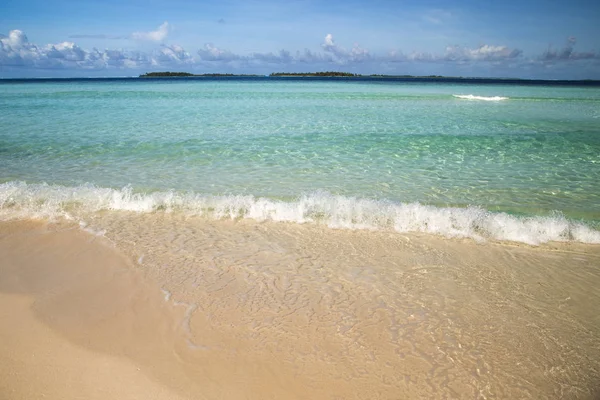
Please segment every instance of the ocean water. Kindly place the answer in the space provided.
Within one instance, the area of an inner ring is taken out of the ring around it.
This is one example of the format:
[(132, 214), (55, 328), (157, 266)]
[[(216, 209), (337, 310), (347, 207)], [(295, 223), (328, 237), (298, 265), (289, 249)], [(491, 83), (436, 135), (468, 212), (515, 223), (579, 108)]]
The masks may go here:
[(0, 82), (0, 215), (3, 219), (64, 216), (77, 219), (102, 210), (124, 210), (155, 213), (171, 212), (219, 218), (246, 218), (327, 225), (336, 228), (426, 232), (452, 237), (514, 241), (535, 244), (551, 241), (600, 242), (600, 87), (587, 87), (334, 80), (256, 79), (145, 80), (141, 79), (21, 82)]

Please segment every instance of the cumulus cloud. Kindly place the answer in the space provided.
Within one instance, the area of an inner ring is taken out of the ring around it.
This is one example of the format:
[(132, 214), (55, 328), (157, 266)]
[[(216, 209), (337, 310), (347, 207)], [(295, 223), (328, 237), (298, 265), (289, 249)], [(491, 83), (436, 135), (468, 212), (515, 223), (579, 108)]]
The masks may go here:
[(130, 36), (134, 39), (139, 40), (144, 40), (160, 42), (166, 38), (170, 31), (170, 24), (166, 21), (159, 26), (157, 30), (153, 31), (145, 32), (135, 32)]
[[(585, 60), (600, 60), (600, 54), (593, 52), (575, 52), (576, 39), (571, 36), (563, 48), (554, 50), (550, 49), (540, 56), (524, 58), (521, 50), (502, 45), (484, 44), (474, 48), (459, 46), (450, 46), (438, 53), (424, 52), (405, 53), (398, 50), (392, 51), (387, 54), (371, 54), (369, 50), (356, 44), (350, 50), (337, 44), (332, 34), (327, 34), (320, 46), (321, 51), (306, 49), (294, 52), (284, 49), (273, 52), (258, 52), (247, 54), (238, 54), (210, 43), (205, 44), (202, 48), (192, 53), (177, 45), (157, 44), (153, 50), (139, 51), (116, 49), (84, 49), (69, 41), (54, 44), (38, 45), (30, 42), (25, 34), (19, 30), (13, 30), (6, 36), (0, 34), (0, 66), (15, 68), (21, 67), (47, 69), (79, 69), (100, 70), (109, 68), (118, 69), (170, 69), (178, 66), (192, 68), (204, 67), (217, 68), (256, 68), (261, 66), (276, 65), (291, 67), (295, 65), (304, 65), (303, 69), (314, 69), (329, 68), (333, 65), (341, 66), (370, 65), (375, 70), (386, 68), (391, 71), (391, 63), (432, 63), (462, 65), (482, 63), (505, 66), (542, 64), (548, 66), (561, 62)], [(165, 38), (170, 28), (166, 21), (157, 31), (137, 35), (153, 41), (160, 41)]]
[(178, 65), (187, 64), (193, 64), (194, 60), (190, 53), (186, 52), (181, 46), (175, 45), (168, 46), (164, 45), (153, 53), (152, 62), (155, 65), (174, 64)]
[(228, 50), (221, 49), (215, 46), (211, 43), (206, 43), (203, 48), (198, 50), (197, 53), (203, 61), (213, 61), (228, 62), (235, 61), (245, 58), (241, 56), (236, 54), (235, 54)]
[[(0, 39), (0, 65), (15, 66), (24, 66), (40, 68), (67, 68), (100, 69), (109, 67), (120, 68), (129, 68), (210, 65), (228, 64), (237, 65), (260, 65), (275, 64), (284, 65), (307, 64), (333, 64), (344, 65), (368, 62), (453, 62), (457, 63), (480, 62), (495, 62), (517, 58), (521, 55), (521, 51), (504, 46), (482, 45), (474, 49), (457, 46), (448, 47), (444, 53), (438, 54), (415, 52), (407, 55), (399, 51), (393, 51), (386, 55), (371, 55), (368, 49), (355, 45), (349, 50), (337, 44), (331, 34), (327, 34), (321, 46), (324, 52), (317, 52), (307, 49), (293, 53), (284, 49), (277, 52), (255, 53), (241, 55), (218, 47), (211, 43), (206, 44), (193, 55), (178, 45), (163, 45), (149, 52), (140, 52), (120, 50), (101, 50), (97, 49), (85, 50), (71, 42), (38, 46), (29, 42), (26, 35), (22, 31), (15, 30)], [(582, 57), (571, 51), (568, 57)], [(168, 30), (166, 23), (160, 26)]]
[(316, 63), (339, 63), (339, 60), (330, 55), (312, 51), (307, 49), (293, 53), (287, 50), (282, 49), (277, 52), (265, 52), (267, 53), (256, 52), (245, 55), (237, 54), (225, 49), (219, 48), (211, 43), (206, 43), (203, 48), (197, 51), (201, 61), (205, 62), (226, 64), (234, 62), (238, 64), (242, 63), (255, 65), (268, 64), (276, 64), (287, 65)]
[(335, 42), (332, 34), (327, 34), (324, 39), (324, 41), (321, 46), (322, 47), (324, 51), (334, 54), (336, 56), (341, 57), (345, 56), (346, 52), (343, 48), (339, 47)]
[[(199, 49), (197, 53), (202, 62), (219, 63), (223, 64), (237, 62), (235, 63), (258, 64), (283, 64), (291, 65), (301, 63), (340, 63), (340, 58), (306, 49), (293, 53), (287, 50), (282, 49), (277, 52), (268, 52), (264, 53), (258, 52), (251, 53), (247, 55), (242, 55), (234, 53), (229, 50), (220, 48), (211, 43), (206, 43), (203, 48)], [(344, 60), (351, 56), (351, 52), (344, 52)]]
[(0, 36), (0, 66), (52, 69), (70, 68), (81, 69), (102, 69), (111, 67), (118, 68), (134, 68), (154, 66), (169, 66), (184, 65), (193, 63), (193, 57), (180, 46), (173, 45), (169, 46), (165, 45), (148, 53), (113, 49), (101, 50), (94, 48), (86, 51), (72, 42), (67, 42), (38, 46), (30, 42), (25, 34), (18, 30), (12, 30), (8, 36)]
[(541, 61), (550, 63), (553, 62), (568, 61), (587, 60), (591, 60), (595, 59), (600, 60), (600, 53), (590, 52), (579, 52), (573, 51), (577, 41), (575, 37), (572, 36), (567, 39), (567, 43), (565, 45), (562, 49), (554, 49), (550, 48), (540, 56)]
[(46, 49), (46, 56), (50, 58), (62, 59), (66, 61), (73, 62), (80, 62), (85, 60), (86, 56), (86, 52), (72, 42), (63, 42), (58, 44), (52, 45), (48, 45)]
[(34, 62), (35, 56), (38, 50), (37, 47), (29, 42), (26, 35), (21, 30), (11, 30), (8, 36), (4, 36), (0, 37), (0, 61), (1, 65), (18, 66)]
[(443, 59), (447, 61), (456, 61), (460, 62), (477, 61), (500, 61), (513, 59), (521, 55), (522, 51), (518, 49), (511, 49), (506, 46), (481, 45), (474, 49), (457, 46), (451, 46), (446, 48), (446, 52)]
[(414, 52), (407, 55), (397, 50), (391, 51), (387, 56), (382, 58), (382, 61), (395, 62), (444, 62), (461, 63), (484, 62), (498, 62), (516, 59), (522, 55), (522, 51), (518, 49), (511, 49), (506, 46), (482, 45), (476, 48), (470, 48), (459, 46), (448, 46), (443, 54), (436, 54), (425, 52)]
[(345, 64), (349, 62), (361, 62), (369, 60), (371, 58), (368, 50), (360, 47), (358, 44), (354, 44), (353, 48), (351, 50), (347, 50), (344, 48), (336, 44), (332, 34), (327, 34), (324, 39), (324, 41), (321, 46), (324, 51), (333, 55), (338, 63)]
[(237, 62), (260, 64), (291, 64), (295, 62), (300, 53), (295, 56), (288, 51), (284, 49), (277, 52), (271, 52), (263, 53), (257, 52), (246, 55), (242, 55), (236, 54), (228, 50), (219, 48), (212, 43), (208, 43), (202, 48), (197, 51), (201, 61), (215, 63), (228, 63)]
[(11, 66), (19, 66), (45, 68), (59, 68), (64, 65), (74, 65), (85, 64), (87, 60), (87, 52), (71, 42), (64, 42), (57, 44), (51, 44), (41, 47), (29, 42), (27, 37), (21, 30), (14, 30), (9, 32), (9, 36), (0, 38), (0, 65)]

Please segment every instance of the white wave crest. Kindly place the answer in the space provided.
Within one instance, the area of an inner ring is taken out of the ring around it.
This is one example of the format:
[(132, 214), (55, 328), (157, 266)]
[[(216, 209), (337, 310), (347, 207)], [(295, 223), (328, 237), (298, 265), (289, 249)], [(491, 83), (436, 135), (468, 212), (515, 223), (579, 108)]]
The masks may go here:
[(453, 94), (453, 97), (461, 99), (472, 100), (493, 101), (499, 101), (508, 100), (509, 98), (510, 97), (494, 96), (490, 97), (482, 96), (478, 96), (470, 94), (466, 95)]
[(479, 207), (456, 208), (452, 207), (443, 208), (413, 203), (403, 203), (347, 197), (318, 192), (304, 195), (291, 202), (240, 195), (211, 196), (192, 193), (165, 192), (145, 193), (134, 193), (129, 186), (120, 190), (87, 185), (70, 187), (18, 182), (0, 183), (0, 219), (62, 217), (72, 219), (84, 218), (86, 214), (104, 210), (119, 210), (139, 212), (178, 212), (218, 219), (250, 218), (259, 221), (283, 221), (301, 223), (322, 223), (333, 228), (394, 230), (398, 232), (422, 232), (452, 237), (466, 237), (478, 240), (487, 239), (521, 242), (534, 245), (551, 241), (572, 241), (586, 243), (600, 243), (600, 232), (582, 223), (569, 220), (560, 214), (544, 217), (519, 217), (503, 213), (493, 213)]

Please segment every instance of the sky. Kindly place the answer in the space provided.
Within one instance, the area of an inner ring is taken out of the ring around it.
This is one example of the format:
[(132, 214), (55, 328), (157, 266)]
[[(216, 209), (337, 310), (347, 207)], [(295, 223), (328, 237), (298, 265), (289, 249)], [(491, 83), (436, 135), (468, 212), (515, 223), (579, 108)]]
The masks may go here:
[(133, 76), (152, 71), (182, 71), (196, 73), (228, 73), (267, 74), (275, 72), (339, 71), (365, 74), (428, 75), (546, 79), (600, 79), (600, 0), (503, 0), (425, 0), (421, 1), (381, 0), (288, 0), (233, 0), (211, 1), (174, 0), (1, 0), (0, 5), (0, 78)]

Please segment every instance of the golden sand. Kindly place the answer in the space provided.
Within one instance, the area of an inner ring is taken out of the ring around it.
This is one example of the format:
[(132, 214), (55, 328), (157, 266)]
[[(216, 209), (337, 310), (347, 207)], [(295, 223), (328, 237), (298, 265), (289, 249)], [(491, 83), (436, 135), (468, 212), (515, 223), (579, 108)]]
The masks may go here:
[(216, 221), (167, 214), (99, 213), (89, 220), (91, 231), (107, 231), (101, 238), (66, 223), (2, 222), (0, 226), (0, 399), (273, 399), (570, 398), (593, 399), (600, 386), (600, 246), (567, 244), (532, 247), (382, 232), (333, 230), (324, 227), (294, 224)]

